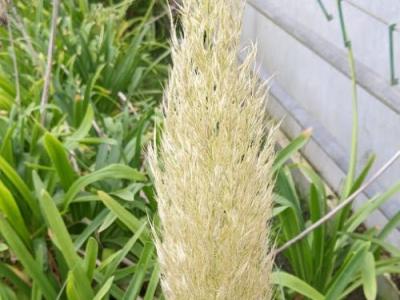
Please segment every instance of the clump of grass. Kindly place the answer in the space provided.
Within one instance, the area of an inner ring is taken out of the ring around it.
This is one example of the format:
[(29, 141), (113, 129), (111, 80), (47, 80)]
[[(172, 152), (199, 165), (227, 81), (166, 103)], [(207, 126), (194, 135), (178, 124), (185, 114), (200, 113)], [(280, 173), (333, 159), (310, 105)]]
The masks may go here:
[(273, 257), (270, 250), (268, 221), (271, 215), (273, 179), (272, 165), (274, 158), (274, 129), (265, 116), (265, 86), (258, 83), (256, 77), (252, 72), (255, 50), (251, 50), (242, 64), (237, 62), (243, 5), (243, 1), (237, 0), (202, 1), (184, 0), (179, 8), (183, 36), (172, 35), (172, 55), (173, 65), (168, 86), (165, 93), (165, 123), (160, 148), (149, 152), (158, 196), (158, 205), (161, 224), (160, 233), (155, 240), (161, 266), (163, 291), (168, 299), (267, 299), (271, 297), (270, 278)]
[(155, 262), (153, 245), (148, 242), (147, 219), (151, 220), (156, 210), (152, 184), (144, 173), (142, 148), (151, 138), (151, 130), (162, 91), (161, 84), (166, 77), (169, 52), (162, 27), (164, 18), (162, 1), (153, 0), (140, 2), (131, 0), (115, 1), (63, 0), (60, 5), (56, 36), (48, 101), (42, 102), (46, 112), (45, 127), (41, 125), (42, 116), (39, 111), (50, 31), (53, 1), (1, 1), (8, 3), (7, 17), (9, 22), (3, 25), (0, 20), (0, 279), (0, 299), (137, 299), (157, 299), (161, 296), (158, 284), (158, 267)]

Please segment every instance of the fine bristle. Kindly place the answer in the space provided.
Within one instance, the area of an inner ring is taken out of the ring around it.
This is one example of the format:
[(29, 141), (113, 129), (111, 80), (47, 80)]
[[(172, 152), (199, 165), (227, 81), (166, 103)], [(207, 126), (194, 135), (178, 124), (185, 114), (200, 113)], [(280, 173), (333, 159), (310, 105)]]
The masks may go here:
[(273, 179), (272, 168), (274, 157), (274, 128), (265, 116), (265, 103), (266, 91), (252, 71), (256, 49), (251, 48), (244, 62), (240, 64), (237, 59), (244, 2), (238, 0), (183, 0), (179, 9), (182, 36), (172, 38), (172, 52), (173, 66), (165, 93), (165, 120), (160, 149), (150, 151), (150, 162), (156, 186), (161, 229), (155, 239), (162, 273), (162, 287), (167, 299), (271, 299), (270, 277), (273, 259), (269, 237), (269, 220), (271, 216)]

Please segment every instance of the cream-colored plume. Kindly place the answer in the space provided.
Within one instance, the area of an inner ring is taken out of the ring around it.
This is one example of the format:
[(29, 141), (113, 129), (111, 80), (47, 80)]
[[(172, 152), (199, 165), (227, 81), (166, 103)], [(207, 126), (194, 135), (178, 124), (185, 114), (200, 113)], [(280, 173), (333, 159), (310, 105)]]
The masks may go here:
[(271, 169), (274, 157), (273, 150), (273, 129), (268, 125), (265, 115), (265, 86), (260, 86), (252, 70), (255, 50), (250, 51), (242, 65), (237, 60), (243, 8), (245, 4), (239, 0), (183, 0), (180, 9), (181, 37), (172, 37), (172, 53), (173, 65), (168, 86), (165, 92), (165, 123), (160, 149), (151, 151), (150, 158), (157, 191), (161, 230), (156, 242), (162, 273), (162, 287), (167, 299), (189, 300), (230, 299), (250, 300), (255, 299), (267, 299), (271, 297), (270, 279), (272, 260), (268, 221), (271, 216), (273, 176)]

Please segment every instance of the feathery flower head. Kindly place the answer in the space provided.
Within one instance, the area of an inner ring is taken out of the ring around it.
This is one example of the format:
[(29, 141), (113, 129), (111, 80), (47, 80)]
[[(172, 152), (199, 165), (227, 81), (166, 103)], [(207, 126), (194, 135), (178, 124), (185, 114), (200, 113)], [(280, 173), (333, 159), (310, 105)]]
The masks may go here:
[(173, 66), (165, 93), (165, 121), (160, 149), (150, 151), (150, 159), (157, 192), (161, 231), (155, 241), (161, 266), (163, 291), (168, 299), (244, 299), (267, 299), (271, 298), (270, 279), (273, 258), (270, 250), (268, 221), (271, 216), (273, 179), (272, 166), (274, 155), (274, 128), (265, 116), (265, 104), (266, 90), (264, 85), (260, 85), (252, 69), (255, 55), (254, 46), (242, 64), (237, 61), (244, 1), (239, 0), (183, 0), (180, 7), (181, 36), (172, 35), (172, 54)]

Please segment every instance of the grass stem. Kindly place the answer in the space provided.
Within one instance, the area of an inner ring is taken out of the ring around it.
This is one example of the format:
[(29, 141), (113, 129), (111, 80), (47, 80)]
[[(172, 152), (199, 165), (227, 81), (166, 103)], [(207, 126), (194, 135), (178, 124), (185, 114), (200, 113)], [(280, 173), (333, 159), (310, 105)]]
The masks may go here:
[(40, 106), (40, 110), (41, 124), (44, 125), (46, 117), (46, 108), (48, 103), (49, 93), (51, 78), (52, 65), (54, 48), (55, 48), (55, 43), (57, 27), (57, 21), (59, 12), (60, 0), (54, 0), (53, 3), (52, 19), (51, 24), (51, 29), (48, 48), (46, 69), (44, 77), (44, 85), (41, 100)]

